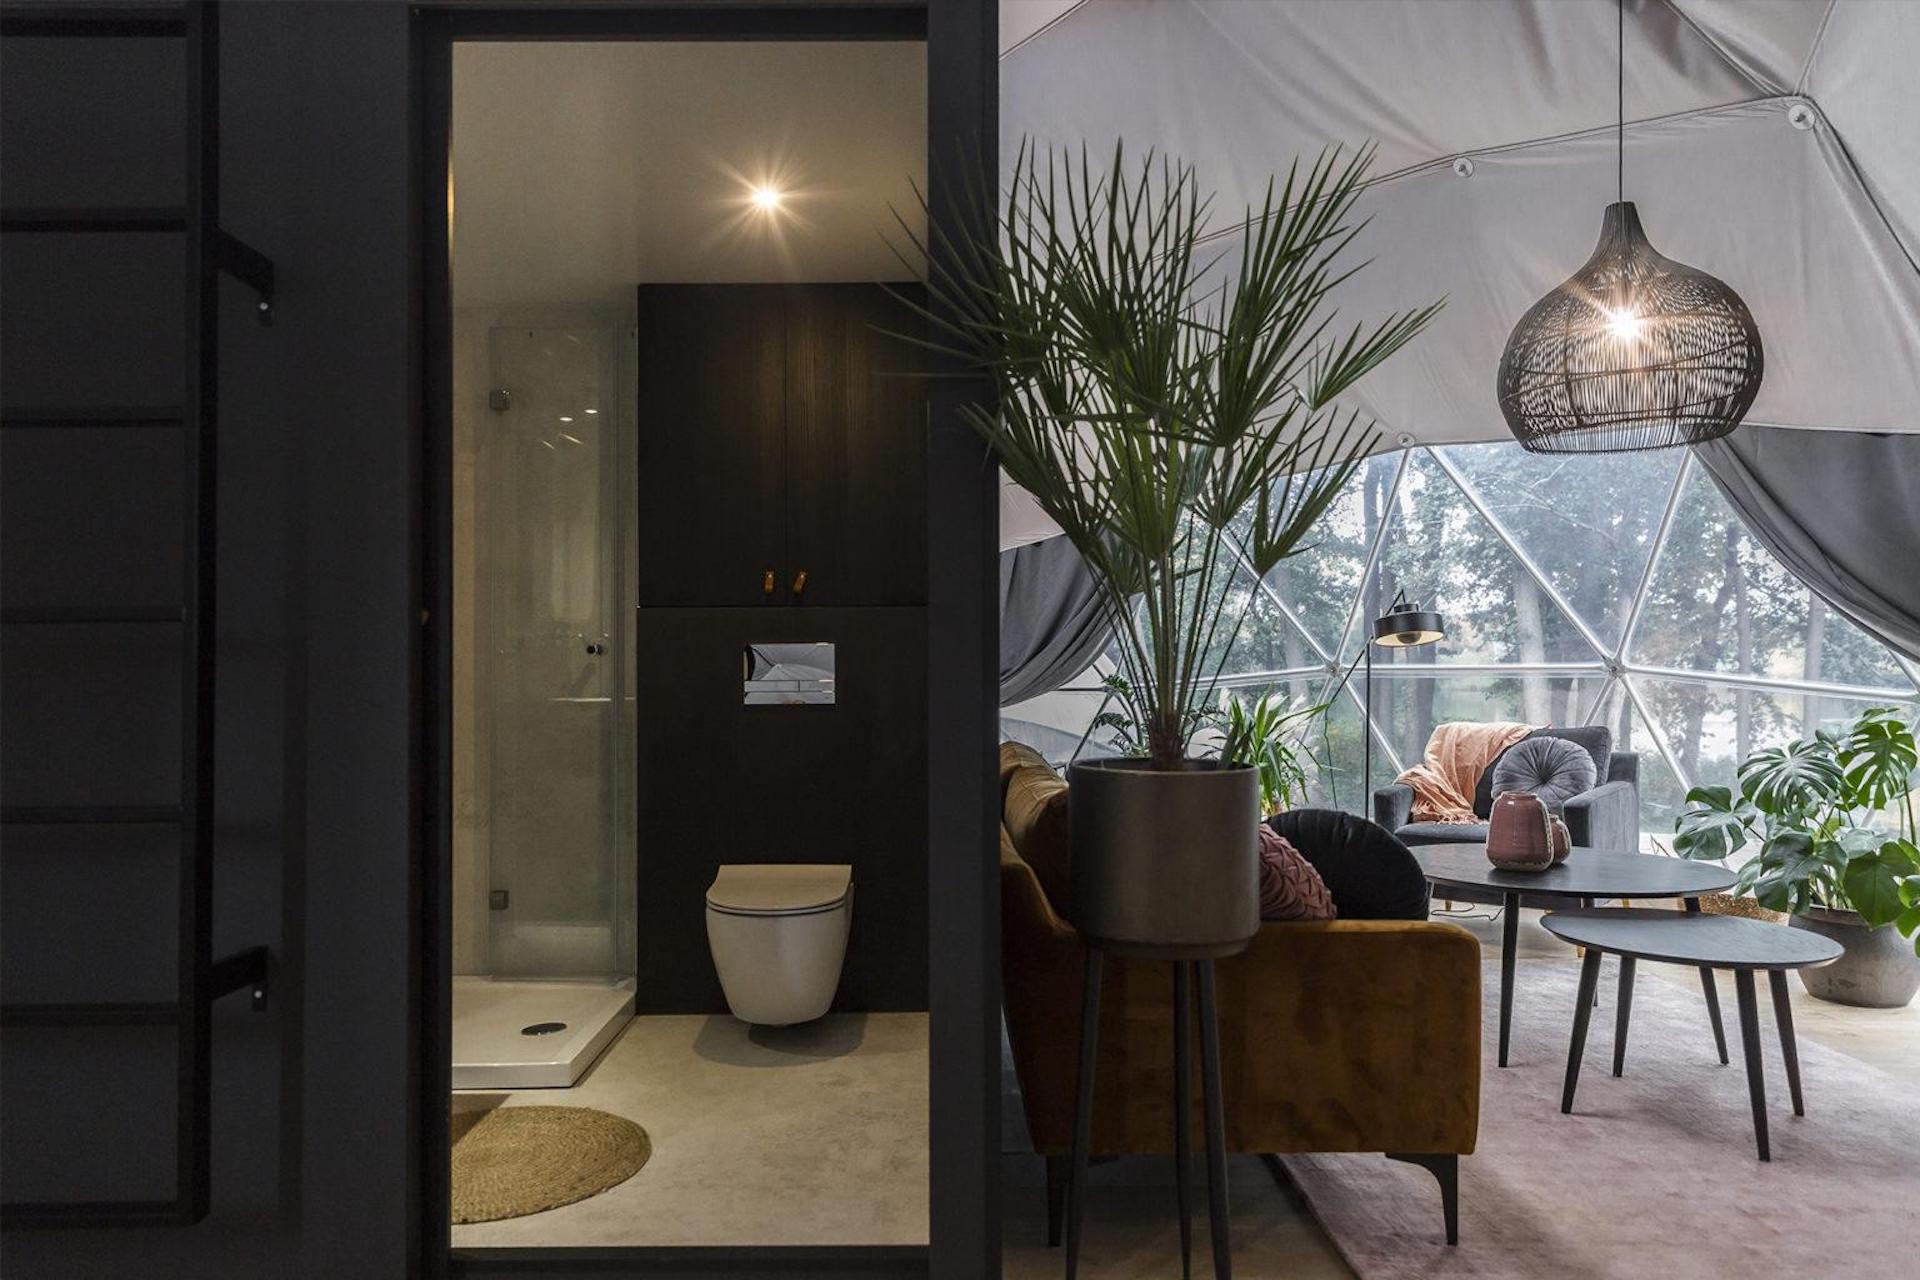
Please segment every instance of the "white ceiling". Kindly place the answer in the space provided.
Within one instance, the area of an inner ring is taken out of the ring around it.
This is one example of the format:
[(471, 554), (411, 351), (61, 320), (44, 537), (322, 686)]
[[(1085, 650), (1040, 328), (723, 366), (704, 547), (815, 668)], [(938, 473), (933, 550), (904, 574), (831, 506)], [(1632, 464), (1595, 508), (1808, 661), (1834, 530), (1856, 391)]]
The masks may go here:
[[(454, 287), (457, 306), (567, 305), (626, 309), (639, 282), (833, 281), (897, 279), (906, 273), (881, 236), (902, 240), (890, 209), (907, 214), (917, 234), (921, 226), (914, 184), (925, 185), (925, 47), (918, 43), (828, 43), (478, 42), (456, 44), (454, 56)], [(779, 212), (760, 214), (747, 200), (753, 184), (772, 182), (785, 192)]]

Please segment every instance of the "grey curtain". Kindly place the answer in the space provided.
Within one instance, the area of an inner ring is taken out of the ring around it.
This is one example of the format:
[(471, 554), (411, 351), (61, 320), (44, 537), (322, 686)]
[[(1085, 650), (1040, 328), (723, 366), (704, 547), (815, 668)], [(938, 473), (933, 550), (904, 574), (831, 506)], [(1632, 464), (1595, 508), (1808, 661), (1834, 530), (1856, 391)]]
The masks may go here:
[(1057, 536), (1000, 553), (1001, 648), (1000, 653), (1000, 704), (1005, 707), (1049, 692), (1082, 673), (1107, 644), (1110, 634), (1092, 576), (1068, 538)]
[(1748, 528), (1790, 570), (1825, 601), (1908, 658), (1920, 659), (1920, 436), (1762, 427), (1745, 427), (1694, 450)]

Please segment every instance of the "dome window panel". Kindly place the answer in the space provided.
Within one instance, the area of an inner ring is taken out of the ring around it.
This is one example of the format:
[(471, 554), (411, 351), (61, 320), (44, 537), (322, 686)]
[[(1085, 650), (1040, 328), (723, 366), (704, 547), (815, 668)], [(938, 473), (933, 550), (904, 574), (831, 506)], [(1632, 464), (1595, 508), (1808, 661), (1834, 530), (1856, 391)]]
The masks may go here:
[[(1411, 660), (1447, 664), (1557, 665), (1598, 663), (1603, 655), (1430, 453), (1422, 448), (1410, 454), (1404, 475), (1387, 514), (1382, 540), (1358, 602), (1358, 617), (1368, 620), (1385, 612), (1399, 591), (1420, 608), (1437, 611), (1447, 619), (1447, 636), (1436, 645), (1410, 654)], [(1361, 629), (1351, 628), (1343, 644), (1343, 662), (1359, 653)]]
[(1737, 673), (1788, 681), (1907, 692), (1914, 686), (1890, 650), (1810, 592), (1749, 533), (1703, 467), (1690, 465), (1625, 653), (1630, 667)]
[(1667, 499), (1679, 474), (1682, 456), (1669, 450), (1601, 456), (1533, 454), (1512, 443), (1448, 447), (1437, 454), (1458, 474), (1476, 501), (1527, 554), (1581, 621), (1606, 645), (1617, 648), (1650, 559)]

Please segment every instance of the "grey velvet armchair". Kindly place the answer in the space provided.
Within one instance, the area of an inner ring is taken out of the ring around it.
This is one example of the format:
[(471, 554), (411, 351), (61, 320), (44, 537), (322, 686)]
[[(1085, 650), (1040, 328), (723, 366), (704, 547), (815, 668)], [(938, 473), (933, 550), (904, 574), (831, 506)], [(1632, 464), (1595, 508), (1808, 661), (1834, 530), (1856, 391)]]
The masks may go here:
[[(1604, 726), (1545, 728), (1527, 736), (1550, 736), (1570, 740), (1585, 749), (1595, 762), (1597, 785), (1566, 802), (1563, 814), (1575, 846), (1620, 850), (1636, 850), (1639, 840), (1638, 752), (1613, 752), (1611, 731)], [(1373, 819), (1409, 845), (1484, 841), (1487, 836), (1486, 820), (1492, 805), (1491, 782), (1497, 759), (1483, 772), (1472, 801), (1478, 821), (1470, 824), (1411, 822), (1412, 788), (1399, 783), (1375, 790), (1373, 797)]]

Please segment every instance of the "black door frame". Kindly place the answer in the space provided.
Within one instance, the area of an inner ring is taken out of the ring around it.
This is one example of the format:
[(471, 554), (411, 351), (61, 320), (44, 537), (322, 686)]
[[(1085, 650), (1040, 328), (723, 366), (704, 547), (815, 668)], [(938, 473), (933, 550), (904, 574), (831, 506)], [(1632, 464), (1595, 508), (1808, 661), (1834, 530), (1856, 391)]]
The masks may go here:
[(412, 456), (417, 484), (414, 573), (421, 641), (415, 660), (414, 841), (410, 887), (414, 961), (408, 983), (414, 1042), (409, 1047), (415, 1135), (409, 1172), (410, 1274), (430, 1278), (479, 1275), (936, 1277), (940, 1280), (996, 1276), (1000, 1265), (998, 800), (994, 759), (998, 719), (997, 470), (959, 414), (991, 393), (979, 382), (957, 378), (934, 382), (929, 413), (929, 648), (928, 773), (930, 1084), (930, 1245), (921, 1247), (454, 1250), (448, 1246), (448, 1099), (451, 1088), (452, 347), (447, 174), (450, 151), (453, 43), (458, 40), (924, 40), (927, 44), (929, 242), (964, 225), (997, 182), (997, 0), (788, 0), (778, 3), (630, 0), (624, 5), (469, 4), (446, 0), (413, 9), (413, 126), (416, 132), (415, 329), (421, 416)]

